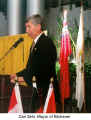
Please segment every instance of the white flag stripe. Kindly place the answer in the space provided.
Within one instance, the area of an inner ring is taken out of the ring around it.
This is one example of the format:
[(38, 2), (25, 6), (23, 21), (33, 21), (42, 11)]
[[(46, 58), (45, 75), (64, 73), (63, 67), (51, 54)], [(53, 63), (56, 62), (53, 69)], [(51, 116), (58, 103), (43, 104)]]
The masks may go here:
[(15, 93), (18, 103), (18, 109), (19, 107), (18, 111), (19, 113), (23, 113), (23, 109), (21, 99), (19, 87), (19, 85), (20, 84), (16, 83), (15, 88)]
[(82, 59), (83, 55), (82, 52), (83, 54), (83, 45), (84, 41), (83, 26), (83, 9), (81, 6), (80, 20), (79, 26), (79, 30), (77, 39), (77, 43), (76, 56), (76, 61), (77, 65), (76, 70), (77, 75), (76, 80), (76, 93), (77, 105), (80, 111), (81, 109), (83, 104), (84, 98), (84, 79), (83, 74), (84, 70), (82, 71), (82, 67), (84, 69), (84, 68), (83, 64), (85, 63), (82, 63)]
[[(82, 82), (84, 82), (82, 77), (81, 68), (81, 61), (82, 60), (78, 61), (77, 69), (77, 73), (76, 84), (76, 93), (77, 105), (79, 109), (80, 111), (81, 109), (83, 104), (84, 96), (84, 83)], [(80, 58), (81, 60), (81, 57)]]
[(50, 83), (48, 92), (47, 96), (44, 107), (43, 112), (44, 113), (46, 113), (48, 106), (49, 100), (52, 94), (53, 88), (53, 87), (52, 83)]

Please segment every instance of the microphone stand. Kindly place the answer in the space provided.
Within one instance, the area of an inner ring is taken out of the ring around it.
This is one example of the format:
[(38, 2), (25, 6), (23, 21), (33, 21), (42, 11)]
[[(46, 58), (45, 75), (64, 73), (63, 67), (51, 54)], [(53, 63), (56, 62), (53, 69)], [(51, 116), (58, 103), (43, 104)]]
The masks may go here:
[(1, 62), (4, 58), (5, 57), (9, 54), (12, 49), (14, 49), (14, 47), (12, 47), (2, 56), (4, 57), (0, 58), (0, 60)]
[(2, 58), (0, 58), (0, 60), (1, 62), (4, 58), (5, 57), (15, 48), (17, 47), (19, 43), (23, 41), (23, 38), (20, 38), (19, 40), (15, 42), (15, 44), (11, 46), (9, 50), (4, 54)]

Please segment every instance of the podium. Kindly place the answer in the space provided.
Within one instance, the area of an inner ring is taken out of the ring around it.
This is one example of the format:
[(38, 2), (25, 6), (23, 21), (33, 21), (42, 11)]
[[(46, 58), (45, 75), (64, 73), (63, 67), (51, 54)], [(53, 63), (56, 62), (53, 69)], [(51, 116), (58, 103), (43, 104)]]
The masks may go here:
[[(8, 113), (8, 109), (10, 100), (10, 95), (11, 97), (12, 91), (13, 89), (15, 84), (11, 83), (10, 82), (10, 76), (8, 75), (0, 75), (0, 113)], [(32, 98), (33, 90), (33, 88), (29, 86), (19, 85), (20, 92), (21, 96), (22, 106), (23, 104), (23, 109), (24, 113), (30, 113), (30, 109), (31, 111), (30, 107)]]
[(10, 80), (9, 75), (0, 75), (0, 113), (7, 113), (8, 109), (9, 101), (11, 89), (10, 88)]
[[(10, 81), (10, 74), (14, 74), (20, 71), (25, 68), (25, 67), (27, 63), (28, 58), (30, 49), (30, 47), (32, 44), (32, 39), (26, 34), (16, 34), (18, 35), (6, 36), (0, 37), (0, 113), (6, 113), (8, 112), (8, 108), (11, 94), (12, 94), (12, 90), (14, 86), (14, 84), (11, 84)], [(31, 98), (32, 88), (20, 85), (19, 87), (20, 89), (22, 99), (24, 110), (24, 112), (29, 112), (29, 110), (27, 108), (30, 99)], [(7, 51), (9, 51), (9, 50), (15, 42), (16, 42), (21, 38), (25, 39), (24, 40), (24, 41), (20, 43), (17, 47), (13, 49), (6, 55)]]

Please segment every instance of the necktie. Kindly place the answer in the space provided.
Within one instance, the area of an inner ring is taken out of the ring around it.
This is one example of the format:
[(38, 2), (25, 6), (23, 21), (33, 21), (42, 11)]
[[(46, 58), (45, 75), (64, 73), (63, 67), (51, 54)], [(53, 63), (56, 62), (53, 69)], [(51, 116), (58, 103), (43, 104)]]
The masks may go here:
[(32, 52), (35, 45), (35, 44), (34, 40), (31, 47), (31, 52)]

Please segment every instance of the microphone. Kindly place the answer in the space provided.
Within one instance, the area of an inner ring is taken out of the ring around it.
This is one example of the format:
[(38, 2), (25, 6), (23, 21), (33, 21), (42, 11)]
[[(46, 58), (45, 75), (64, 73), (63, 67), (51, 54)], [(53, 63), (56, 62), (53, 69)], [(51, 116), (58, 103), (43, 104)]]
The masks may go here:
[(23, 38), (19, 38), (19, 40), (15, 42), (12, 46), (14, 48), (16, 48), (20, 43), (24, 41), (24, 39)]
[(20, 43), (24, 41), (24, 39), (22, 38), (18, 38), (20, 39), (16, 41), (11, 47), (4, 55), (1, 59), (0, 57), (0, 62), (3, 58), (4, 60), (4, 57), (8, 55), (11, 51), (12, 50), (17, 47)]

